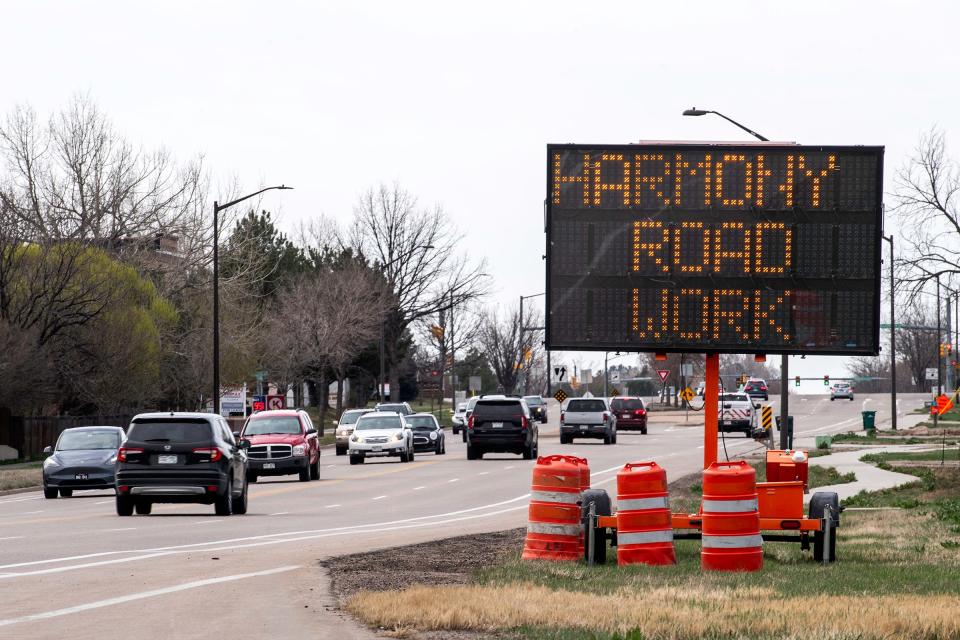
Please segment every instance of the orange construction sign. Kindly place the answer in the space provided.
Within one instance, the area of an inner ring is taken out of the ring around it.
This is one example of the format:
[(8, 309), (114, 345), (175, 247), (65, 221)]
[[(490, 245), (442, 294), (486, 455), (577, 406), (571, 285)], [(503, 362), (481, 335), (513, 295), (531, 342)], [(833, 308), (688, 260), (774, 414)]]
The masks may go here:
[(932, 408), (931, 413), (935, 412), (938, 416), (942, 415), (953, 408), (954, 404), (951, 398), (944, 393), (936, 398), (936, 404), (935, 408)]

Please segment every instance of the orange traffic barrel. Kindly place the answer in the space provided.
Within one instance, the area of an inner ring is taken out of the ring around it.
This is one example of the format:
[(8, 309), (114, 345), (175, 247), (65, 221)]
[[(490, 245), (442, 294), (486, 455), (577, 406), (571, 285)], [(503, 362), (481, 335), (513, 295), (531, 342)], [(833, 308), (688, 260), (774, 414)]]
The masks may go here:
[(655, 565), (676, 564), (671, 515), (669, 504), (666, 473), (656, 462), (627, 463), (617, 475), (617, 551), (618, 565), (640, 564)]
[(714, 462), (703, 473), (702, 530), (702, 542), (701, 563), (703, 569), (725, 571), (758, 571), (763, 567), (762, 540), (760, 532), (756, 472), (746, 461)]
[(575, 461), (580, 469), (581, 475), (580, 487), (582, 492), (583, 491), (591, 488), (591, 476), (589, 464), (587, 459), (574, 456), (565, 456), (572, 461)]
[(583, 556), (583, 531), (581, 521), (581, 491), (583, 472), (579, 459), (571, 456), (553, 455), (538, 458), (533, 470), (528, 529), (522, 558), (528, 560), (534, 559), (547, 560), (577, 560)]

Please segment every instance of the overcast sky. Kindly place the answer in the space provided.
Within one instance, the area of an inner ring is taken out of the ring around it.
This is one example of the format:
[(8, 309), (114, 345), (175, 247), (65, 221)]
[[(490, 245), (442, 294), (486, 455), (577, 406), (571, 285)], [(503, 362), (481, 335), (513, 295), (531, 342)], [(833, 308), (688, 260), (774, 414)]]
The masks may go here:
[[(322, 213), (346, 222), (359, 192), (380, 182), (398, 181), (426, 204), (441, 203), (465, 235), (462, 251), (488, 258), (499, 302), (543, 291), (542, 233), (546, 142), (625, 143), (642, 139), (748, 140), (748, 136), (717, 117), (682, 118), (682, 109), (693, 106), (721, 111), (772, 139), (810, 144), (885, 144), (887, 181), (916, 144), (919, 134), (936, 124), (950, 135), (958, 130), (957, 4), (949, 2), (534, 2), (433, 3), (403, 2), (6, 2), (0, 51), (4, 60), (3, 107), (26, 101), (44, 113), (62, 106), (76, 92), (88, 93), (130, 138), (150, 146), (162, 143), (184, 158), (203, 153), (212, 175), (251, 187), (284, 182), (297, 190), (268, 195), (262, 207), (279, 212), (285, 228)], [(843, 374), (841, 358), (796, 359), (791, 375)]]

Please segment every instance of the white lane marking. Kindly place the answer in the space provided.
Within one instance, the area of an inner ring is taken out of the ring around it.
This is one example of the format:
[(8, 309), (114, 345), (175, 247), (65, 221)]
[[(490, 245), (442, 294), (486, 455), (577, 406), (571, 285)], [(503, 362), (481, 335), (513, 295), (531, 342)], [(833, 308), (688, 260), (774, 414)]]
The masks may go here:
[(331, 465), (326, 465), (328, 469), (329, 468), (335, 468), (336, 466), (337, 465), (329, 464)]
[(39, 497), (29, 497), (25, 498), (14, 498), (0, 501), (0, 505), (11, 504), (16, 503), (33, 500), (37, 500), (42, 499)]
[(99, 505), (111, 503), (115, 502), (115, 500), (107, 500), (103, 501), (95, 502), (94, 505)]
[(515, 468), (515, 465), (509, 465), (502, 468), (505, 470), (509, 470)]
[(260, 577), (299, 569), (300, 565), (290, 565), (262, 571), (219, 577), (185, 583), (181, 584), (88, 603), (71, 607), (2, 620), (0, 620), (0, 626), (7, 626), (19, 623), (38, 621), (126, 603), (133, 601), (145, 599), (212, 585), (227, 582), (256, 577)]
[(268, 515), (270, 516), (286, 515), (290, 512), (275, 512), (277, 513), (272, 513)]
[(337, 508), (341, 506), (340, 504), (334, 504), (330, 505), (328, 505), (324, 508), (330, 509), (331, 508)]
[(22, 512), (15, 514), (11, 514), (14, 515), (29, 515), (43, 513), (43, 510), (33, 510), (35, 511)]
[(476, 475), (480, 476), (487, 475), (489, 474), (489, 471), (482, 471), (484, 472), (480, 472)]
[(459, 481), (459, 478), (453, 478), (449, 480), (448, 479), (448, 483), (453, 483)]
[(698, 449), (703, 449), (706, 447), (703, 445), (701, 445), (696, 448)]
[(219, 523), (225, 521), (221, 519), (218, 519), (214, 520), (206, 520), (193, 523), (193, 524), (197, 525), (201, 525), (217, 523)]
[(22, 536), (11, 536), (7, 537), (0, 537), (0, 541), (6, 540), (10, 540), (21, 539), (24, 537)]
[(414, 491), (421, 490), (427, 488), (424, 486), (418, 486), (413, 488)]
[(136, 527), (127, 527), (125, 528), (115, 528), (103, 529), (95, 531), (96, 532), (112, 532), (125, 531), (136, 530)]
[(386, 495), (380, 495), (382, 496), (378, 496), (371, 499), (374, 500), (374, 501), (383, 499), (387, 497)]

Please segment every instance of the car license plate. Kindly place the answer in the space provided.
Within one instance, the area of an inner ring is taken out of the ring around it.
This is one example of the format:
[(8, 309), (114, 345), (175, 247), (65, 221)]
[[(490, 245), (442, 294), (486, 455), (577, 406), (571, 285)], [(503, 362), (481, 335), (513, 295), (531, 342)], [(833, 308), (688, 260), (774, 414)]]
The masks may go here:
[(83, 474), (77, 473), (79, 474), (75, 474), (75, 479), (78, 480), (87, 480), (88, 478), (88, 474)]
[(373, 446), (371, 451), (378, 452), (382, 451), (382, 447), (380, 446)]
[(178, 460), (178, 455), (158, 455), (158, 464), (177, 464)]
[(622, 418), (627, 419), (630, 417), (628, 413), (624, 413), (623, 415), (622, 413)]
[(275, 463), (264, 463), (263, 465), (263, 469), (275, 469)]
[(586, 425), (582, 425), (579, 427), (581, 431), (586, 431), (588, 430), (588, 426)]
[(722, 423), (724, 423), (724, 425), (732, 425), (732, 421), (730, 420), (726, 420)]
[(503, 422), (491, 422), (491, 427), (495, 429), (499, 429), (503, 428), (504, 424)]

